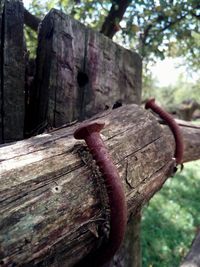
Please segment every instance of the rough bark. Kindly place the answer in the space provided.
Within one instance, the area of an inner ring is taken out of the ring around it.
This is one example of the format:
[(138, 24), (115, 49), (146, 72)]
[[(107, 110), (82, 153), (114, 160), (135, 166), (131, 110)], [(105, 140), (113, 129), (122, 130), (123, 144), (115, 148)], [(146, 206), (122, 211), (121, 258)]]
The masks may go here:
[(193, 241), (192, 246), (189, 252), (181, 264), (180, 267), (200, 267), (200, 234), (199, 232)]
[(53, 9), (45, 18), (41, 24), (39, 35), (39, 42), (37, 56), (37, 68), (35, 89), (31, 97), (31, 103), (30, 108), (32, 111), (33, 117), (29, 120), (34, 123), (28, 127), (36, 132), (39, 125), (42, 130), (47, 124), (54, 127), (58, 127), (65, 123), (71, 122), (75, 120), (83, 120), (114, 105), (118, 101), (123, 103), (139, 103), (141, 96), (141, 76), (142, 66), (140, 57), (135, 53), (121, 47), (99, 33), (87, 28), (82, 24), (72, 19), (63, 13)]
[(25, 100), (24, 98), (25, 64), (24, 53), (25, 55), (24, 47), (23, 24), (24, 12), (22, 2), (14, 0), (4, 1), (1, 3), (0, 14), (0, 20), (1, 26), (0, 30), (1, 34), (1, 44), (0, 48), (1, 60), (1, 96), (0, 133), (1, 131), (0, 139), (0, 143), (9, 142), (22, 139), (24, 130), (24, 104)]
[[(84, 142), (79, 142), (74, 139), (72, 134), (77, 126), (73, 126), (37, 136), (27, 140), (0, 147), (0, 191), (1, 197), (0, 214), (0, 241), (1, 245), (0, 260), (9, 266), (13, 265), (18, 266), (72, 266), (79, 260), (100, 244), (102, 239), (102, 231), (104, 223), (102, 195), (106, 195), (101, 175), (95, 180), (94, 173), (94, 166), (88, 153), (84, 148)], [(144, 110), (135, 105), (129, 105), (98, 115), (96, 119), (106, 121), (106, 126), (102, 133), (103, 138), (118, 169), (123, 181), (127, 200), (129, 213), (135, 214), (162, 186), (165, 181), (173, 172), (174, 161), (172, 159), (174, 151), (174, 139), (167, 126), (161, 126), (150, 112)], [(197, 148), (200, 144), (200, 128), (183, 127), (185, 148), (184, 161), (193, 160), (200, 158), (200, 152)]]

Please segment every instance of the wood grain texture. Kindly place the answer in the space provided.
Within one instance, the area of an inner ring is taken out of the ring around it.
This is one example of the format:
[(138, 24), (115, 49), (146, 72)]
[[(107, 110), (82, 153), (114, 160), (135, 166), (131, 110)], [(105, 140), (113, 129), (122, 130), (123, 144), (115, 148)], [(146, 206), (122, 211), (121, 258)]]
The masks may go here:
[[(75, 125), (29, 139), (5, 146), (0, 147), (0, 225), (0, 258), (6, 264), (17, 264), (14, 266), (46, 266), (72, 266), (80, 259), (101, 243), (103, 226), (105, 222), (103, 218), (103, 208), (100, 198), (102, 190), (94, 176), (91, 168), (84, 164), (77, 152), (78, 144), (84, 147), (84, 142), (78, 142), (73, 137), (73, 133), (77, 126)], [(134, 214), (160, 189), (167, 178), (172, 174), (174, 163), (172, 159), (174, 152), (174, 138), (166, 126), (161, 126), (152, 114), (135, 105), (130, 105), (114, 110), (110, 110), (95, 117), (97, 121), (105, 121), (107, 127), (102, 131), (102, 136), (118, 169), (124, 185), (129, 212)], [(186, 149), (183, 160), (189, 160), (187, 150), (194, 146), (193, 142), (199, 147), (194, 138), (186, 134), (188, 129), (183, 127), (184, 141)], [(200, 158), (200, 150), (198, 155), (190, 154), (190, 160)], [(196, 136), (200, 135), (200, 129), (196, 128), (193, 132)]]
[(23, 22), (24, 13), (22, 1), (11, 0), (9, 1), (5, 1), (3, 17), (1, 32), (1, 78), (1, 122), (2, 142), (9, 142), (23, 139), (24, 129), (24, 107), (25, 103), (24, 94), (25, 70), (24, 47)]
[[(180, 120), (176, 120), (176, 121), (181, 128), (182, 133), (185, 139), (184, 140), (184, 162), (195, 160), (199, 159), (200, 146), (199, 141), (199, 134), (200, 126), (198, 125), (187, 122)], [(165, 126), (166, 130), (166, 134), (169, 136), (171, 136), (171, 131), (168, 126)], [(158, 119), (162, 124), (164, 128), (165, 122), (162, 121), (162, 122)]]
[(40, 28), (37, 58), (36, 92), (32, 99), (35, 120), (33, 128), (46, 123), (54, 127), (58, 127), (66, 123), (76, 120), (83, 120), (108, 108), (113, 106), (115, 102), (119, 100), (124, 103), (140, 103), (141, 93), (141, 76), (142, 66), (140, 57), (135, 53), (128, 50), (114, 43), (109, 39), (101, 34), (90, 29), (61, 12), (53, 9), (43, 20)]

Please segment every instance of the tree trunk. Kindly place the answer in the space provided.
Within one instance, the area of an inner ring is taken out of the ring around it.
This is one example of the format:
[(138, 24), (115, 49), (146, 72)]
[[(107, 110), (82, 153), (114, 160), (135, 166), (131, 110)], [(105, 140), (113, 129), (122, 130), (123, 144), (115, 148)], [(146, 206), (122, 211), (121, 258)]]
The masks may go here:
[[(0, 260), (7, 266), (14, 264), (18, 266), (45, 266), (72, 266), (100, 244), (102, 239), (101, 232), (104, 223), (103, 208), (105, 204), (102, 200), (106, 193), (102, 177), (92, 162), (91, 158), (83, 142), (77, 141), (73, 138), (73, 133), (77, 126), (76, 125), (34, 137), (30, 139), (1, 147), (0, 152), (0, 192), (1, 196), (0, 217), (0, 239), (1, 247)], [(152, 114), (135, 105), (129, 105), (97, 115), (96, 120), (105, 121), (106, 126), (102, 133), (103, 138), (117, 167), (123, 181), (128, 207), (128, 213), (133, 215), (160, 189), (167, 178), (173, 174), (174, 164), (173, 156), (174, 152), (174, 138), (167, 126), (161, 126)], [(185, 148), (184, 161), (193, 160), (200, 158), (200, 152), (198, 148), (200, 144), (200, 128), (196, 127), (193, 128), (182, 126)], [(98, 173), (98, 179), (94, 178), (94, 173)]]
[(120, 28), (119, 24), (123, 17), (125, 12), (129, 5), (130, 5), (131, 1), (127, 0), (118, 0), (112, 2), (112, 5), (108, 14), (103, 24), (100, 32), (112, 39), (115, 34)]

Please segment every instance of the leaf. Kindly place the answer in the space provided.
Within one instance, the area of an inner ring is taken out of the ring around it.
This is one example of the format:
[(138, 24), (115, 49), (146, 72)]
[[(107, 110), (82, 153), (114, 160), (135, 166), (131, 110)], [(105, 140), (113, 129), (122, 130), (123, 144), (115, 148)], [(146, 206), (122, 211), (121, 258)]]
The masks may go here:
[(141, 30), (140, 29), (138, 26), (139, 25), (133, 24), (131, 26), (131, 31), (133, 31), (135, 33)]

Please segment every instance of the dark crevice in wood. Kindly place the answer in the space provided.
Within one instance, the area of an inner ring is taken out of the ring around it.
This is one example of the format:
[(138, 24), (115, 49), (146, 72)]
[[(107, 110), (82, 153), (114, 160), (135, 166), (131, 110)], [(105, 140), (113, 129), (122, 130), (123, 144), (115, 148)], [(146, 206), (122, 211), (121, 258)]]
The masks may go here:
[[(87, 86), (89, 82), (89, 78), (88, 75), (86, 73), (87, 62), (88, 50), (88, 29), (86, 29), (84, 33), (84, 54), (82, 66), (82, 71), (79, 71), (78, 73), (77, 80), (79, 88), (78, 91), (78, 96), (79, 94), (78, 101), (78, 112), (79, 114), (78, 119), (79, 121), (83, 121), (85, 118), (85, 103), (86, 87), (84, 86)], [(86, 78), (88, 77), (88, 79)], [(91, 76), (90, 78), (92, 78)]]
[(117, 100), (114, 104), (112, 108), (113, 109), (114, 109), (118, 108), (122, 106), (122, 101), (121, 100)]
[(35, 59), (33, 59), (29, 58), (29, 56), (27, 52), (26, 58), (25, 77), (25, 107), (24, 126), (24, 138), (26, 138), (30, 137), (31, 133), (27, 131), (29, 131), (31, 122), (30, 118), (31, 114), (30, 103), (34, 89), (35, 89), (34, 84), (34, 79), (36, 70), (36, 66)]
[(88, 76), (85, 72), (79, 71), (77, 76), (77, 80), (79, 87), (83, 87), (87, 85), (89, 81), (89, 77)]

